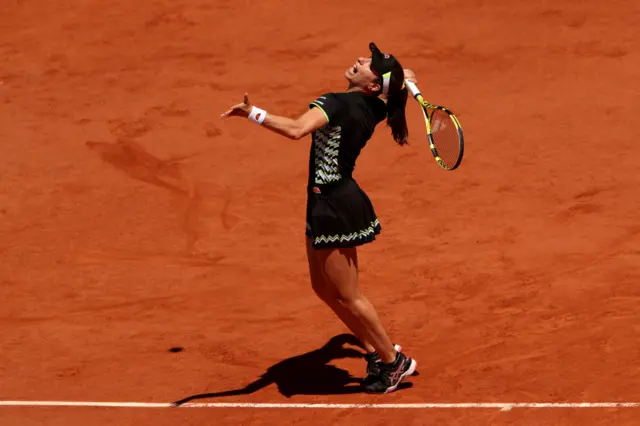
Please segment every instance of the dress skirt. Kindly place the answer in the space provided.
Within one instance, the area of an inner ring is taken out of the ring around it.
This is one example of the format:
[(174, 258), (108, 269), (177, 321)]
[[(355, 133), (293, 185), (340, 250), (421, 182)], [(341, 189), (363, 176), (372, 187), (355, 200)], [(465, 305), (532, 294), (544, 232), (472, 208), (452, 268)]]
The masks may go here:
[(376, 237), (381, 231), (381, 227), (371, 202), (367, 195), (352, 178), (344, 178), (337, 183), (309, 187), (307, 193), (306, 226), (306, 234), (311, 240), (313, 248), (317, 249), (328, 248), (341, 248), (356, 247), (374, 241)]

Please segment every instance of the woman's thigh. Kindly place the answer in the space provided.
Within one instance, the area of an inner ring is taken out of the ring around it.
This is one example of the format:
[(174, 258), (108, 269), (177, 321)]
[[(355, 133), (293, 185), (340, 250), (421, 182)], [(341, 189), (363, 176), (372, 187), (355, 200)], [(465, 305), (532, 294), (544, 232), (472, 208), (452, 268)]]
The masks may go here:
[(328, 287), (325, 282), (324, 275), (318, 251), (313, 248), (310, 237), (306, 237), (306, 249), (311, 282), (313, 290), (317, 293), (320, 298), (325, 299), (329, 296), (328, 291)]
[(309, 239), (307, 239), (307, 254), (309, 262), (312, 284), (316, 292), (325, 296), (330, 296), (337, 299), (348, 300), (353, 300), (359, 296), (357, 266), (358, 268), (357, 252), (356, 248), (345, 248), (323, 249), (317, 250), (313, 248)]

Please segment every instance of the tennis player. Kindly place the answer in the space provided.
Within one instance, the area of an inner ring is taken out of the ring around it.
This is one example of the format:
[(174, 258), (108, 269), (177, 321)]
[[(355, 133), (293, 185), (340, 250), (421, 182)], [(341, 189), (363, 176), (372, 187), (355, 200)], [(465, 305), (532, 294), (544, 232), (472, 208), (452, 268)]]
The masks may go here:
[(326, 303), (361, 342), (367, 351), (367, 375), (363, 382), (365, 390), (372, 393), (387, 393), (396, 390), (400, 383), (415, 372), (417, 365), (416, 361), (402, 353), (399, 346), (392, 343), (373, 306), (359, 290), (357, 247), (373, 241), (382, 229), (370, 200), (353, 178), (354, 167), (359, 154), (371, 137), (377, 125), (385, 119), (394, 140), (401, 146), (407, 143), (408, 133), (405, 112), (408, 93), (404, 85), (405, 78), (416, 83), (415, 76), (410, 70), (405, 70), (394, 56), (382, 53), (375, 44), (370, 43), (371, 56), (360, 58), (344, 73), (349, 85), (345, 92), (324, 94), (311, 103), (308, 111), (296, 119), (275, 115), (250, 104), (246, 94), (243, 103), (231, 107), (221, 117), (245, 117), (273, 131), (292, 139), (299, 139), (312, 133), (307, 191), (306, 224), (306, 246), (312, 286), (317, 295)]

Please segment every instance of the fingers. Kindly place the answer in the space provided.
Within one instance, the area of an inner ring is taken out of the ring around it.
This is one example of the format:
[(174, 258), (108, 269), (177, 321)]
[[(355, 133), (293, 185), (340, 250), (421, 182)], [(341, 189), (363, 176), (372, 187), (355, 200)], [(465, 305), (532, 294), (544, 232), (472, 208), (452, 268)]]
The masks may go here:
[(221, 118), (226, 118), (230, 116), (236, 115), (240, 115), (240, 111), (243, 111), (249, 104), (248, 93), (244, 93), (243, 103), (241, 104), (237, 104), (233, 106), (229, 109), (223, 113), (221, 114)]
[(404, 69), (404, 74), (405, 80), (410, 81), (416, 84), (417, 84), (417, 79), (415, 73), (410, 69)]
[(239, 104), (234, 106), (221, 115), (222, 118), (224, 118), (228, 117), (232, 115), (236, 115), (238, 114), (234, 114), (245, 104)]

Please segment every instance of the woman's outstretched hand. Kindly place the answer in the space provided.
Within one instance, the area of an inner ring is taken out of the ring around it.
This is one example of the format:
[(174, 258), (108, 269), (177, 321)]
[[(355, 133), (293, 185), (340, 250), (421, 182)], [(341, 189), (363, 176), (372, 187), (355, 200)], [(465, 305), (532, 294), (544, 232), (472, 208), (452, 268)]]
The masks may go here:
[(234, 105), (228, 110), (221, 115), (221, 118), (225, 118), (235, 116), (245, 117), (244, 118), (248, 117), (251, 111), (252, 106), (249, 102), (248, 95), (249, 94), (245, 93), (243, 103)]

